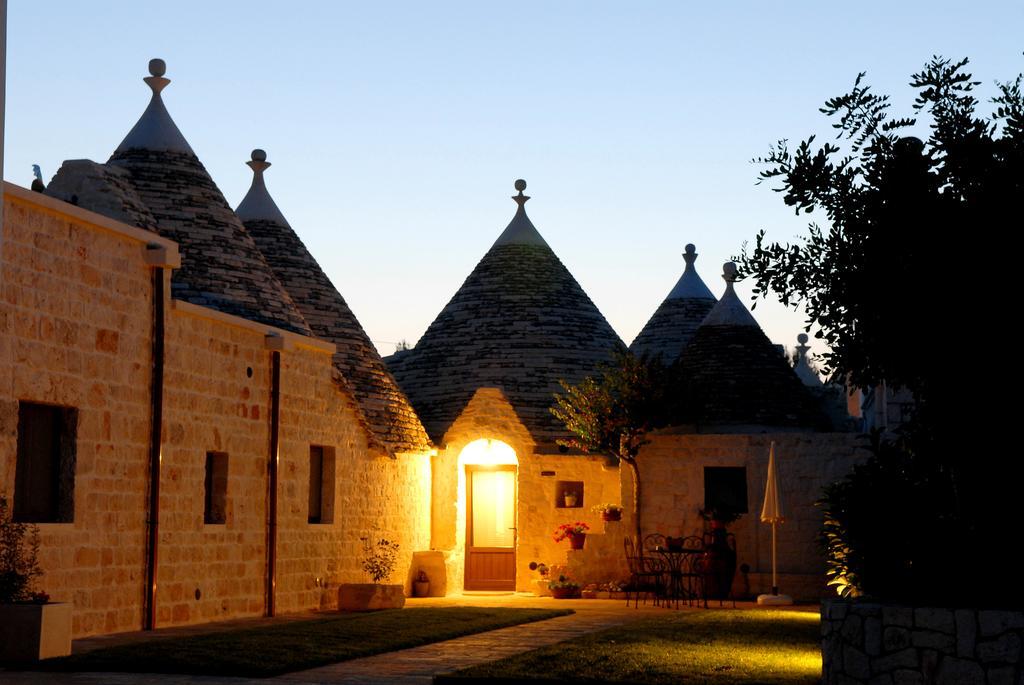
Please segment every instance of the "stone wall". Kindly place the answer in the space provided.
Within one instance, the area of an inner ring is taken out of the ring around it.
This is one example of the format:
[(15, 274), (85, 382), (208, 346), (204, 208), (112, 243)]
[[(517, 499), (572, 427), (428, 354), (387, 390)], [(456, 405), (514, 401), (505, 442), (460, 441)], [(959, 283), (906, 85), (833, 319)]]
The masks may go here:
[[(460, 593), (464, 586), (466, 526), (464, 473), (459, 464), (459, 455), (467, 444), (482, 438), (500, 440), (513, 448), (518, 460), (516, 590), (532, 591), (538, 575), (529, 569), (530, 561), (536, 561), (551, 565), (566, 565), (569, 553), (569, 542), (555, 543), (552, 538), (555, 528), (562, 523), (585, 521), (596, 535), (604, 531), (600, 515), (589, 510), (593, 504), (619, 501), (618, 468), (608, 468), (602, 458), (563, 454), (534, 454), (535, 443), (502, 392), (495, 388), (480, 388), (444, 436), (444, 446), (434, 463), (432, 548), (445, 552), (446, 562), (446, 593)], [(583, 482), (583, 506), (573, 509), (559, 505), (558, 481)]]
[[(402, 553), (394, 581), (409, 584), (412, 554), (429, 546), (431, 466), (427, 452), (389, 457), (369, 449), (352, 401), (331, 363), (332, 345), (175, 300), (167, 305), (157, 625), (164, 626), (259, 615), (265, 611), (271, 356), (267, 334), (282, 338), (279, 522), (276, 606), (278, 613), (336, 605), (339, 582), (363, 582), (361, 536), (387, 536), (400, 542)], [(43, 196), (7, 186), (0, 319), (0, 492), (13, 496), (17, 443), (18, 399), (79, 408), (74, 522), (42, 525), (42, 586), (54, 600), (74, 603), (74, 636), (141, 629), (144, 597), (152, 336), (151, 272), (145, 258), (147, 242), (175, 251), (174, 243)], [(309, 446), (322, 445), (335, 455), (333, 516), (331, 523), (308, 523)], [(205, 458), (208, 451), (228, 453), (227, 520), (222, 524), (204, 524)]]
[(828, 600), (822, 604), (822, 636), (823, 682), (827, 685), (868, 682), (883, 685), (898, 685), (904, 683), (935, 683), (941, 685), (1019, 685), (1024, 679), (1021, 654), (1024, 637), (1024, 612), (969, 609), (915, 608), (856, 601)]
[[(825, 485), (845, 475), (854, 463), (867, 457), (863, 437), (851, 434), (793, 433), (763, 434), (686, 434), (667, 431), (653, 435), (638, 457), (641, 477), (641, 519), (644, 534), (657, 533), (673, 536), (702, 535), (706, 524), (697, 512), (704, 506), (704, 466), (733, 466), (746, 468), (748, 513), (728, 528), (736, 537), (738, 554), (737, 567), (749, 564), (749, 575), (738, 572), (733, 587), (738, 595), (770, 592), (771, 583), (771, 528), (759, 521), (766, 480), (769, 445), (774, 440), (786, 522), (777, 527), (779, 590), (800, 599), (818, 599), (825, 596), (824, 561), (816, 539), (821, 526), (821, 512), (814, 505)], [(620, 533), (617, 540), (594, 540), (593, 550), (574, 554), (571, 560), (572, 573), (582, 582), (602, 582), (626, 575), (625, 564), (611, 565), (622, 556), (622, 534), (634, 534), (632, 481), (628, 468), (621, 468), (621, 500), (625, 509), (622, 524), (613, 524)]]
[(41, 524), (41, 564), (46, 573), (39, 584), (55, 601), (74, 603), (73, 628), (75, 636), (140, 628), (144, 579), (146, 467), (148, 460), (152, 290), (149, 270), (144, 262), (146, 241), (162, 242), (144, 230), (108, 231), (112, 222), (99, 217), (91, 224), (83, 211), (72, 217), (57, 210), (63, 203), (5, 184), (0, 319), (0, 492), (14, 498), (19, 400), (79, 408), (73, 522)]

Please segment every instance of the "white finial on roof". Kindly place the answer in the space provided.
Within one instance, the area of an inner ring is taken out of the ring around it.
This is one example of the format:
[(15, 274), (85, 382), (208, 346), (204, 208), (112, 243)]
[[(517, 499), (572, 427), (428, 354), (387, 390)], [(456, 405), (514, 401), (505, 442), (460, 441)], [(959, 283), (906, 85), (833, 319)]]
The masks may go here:
[(254, 149), (251, 154), (251, 161), (246, 163), (254, 172), (251, 188), (235, 210), (236, 215), (244, 222), (257, 220), (272, 221), (289, 227), (288, 222), (270, 195), (265, 184), (264, 173), (272, 164), (266, 161), (267, 153), (261, 149)]
[(798, 355), (796, 365), (794, 370), (805, 386), (818, 387), (824, 385), (818, 375), (810, 365), (807, 355), (810, 348), (807, 344), (809, 337), (804, 333), (800, 333), (797, 338), (798, 344), (796, 348)]
[(683, 255), (686, 265), (682, 275), (668, 295), (666, 299), (706, 299), (715, 300), (714, 296), (697, 273), (694, 265), (697, 257), (695, 246), (691, 243), (686, 245)]
[(518, 204), (517, 212), (510, 223), (496, 241), (493, 246), (512, 244), (547, 246), (546, 242), (533, 225), (525, 211), (525, 203), (531, 198), (523, 193), (527, 186), (526, 180), (516, 179), (514, 186), (519, 193), (511, 198)]
[(161, 98), (161, 92), (171, 81), (165, 77), (166, 65), (162, 59), (156, 58), (149, 61), (150, 76), (143, 79), (153, 92), (150, 103), (138, 121), (118, 147), (115, 153), (135, 149), (180, 152), (194, 155), (193, 151), (168, 113)]
[(726, 289), (721, 298), (710, 312), (701, 325), (759, 326), (747, 308), (743, 305), (735, 291), (734, 284), (738, 276), (738, 269), (735, 263), (730, 261), (723, 264), (723, 278), (726, 283)]

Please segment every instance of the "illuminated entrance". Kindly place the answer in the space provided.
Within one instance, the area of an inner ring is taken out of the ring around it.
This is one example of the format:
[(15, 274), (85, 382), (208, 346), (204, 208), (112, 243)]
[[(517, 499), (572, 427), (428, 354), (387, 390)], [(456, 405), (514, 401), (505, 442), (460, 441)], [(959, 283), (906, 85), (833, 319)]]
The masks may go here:
[(511, 447), (501, 441), (482, 439), (468, 444), (459, 455), (459, 467), (465, 469), (466, 536), (465, 551), (465, 590), (515, 590), (516, 503), (517, 457)]

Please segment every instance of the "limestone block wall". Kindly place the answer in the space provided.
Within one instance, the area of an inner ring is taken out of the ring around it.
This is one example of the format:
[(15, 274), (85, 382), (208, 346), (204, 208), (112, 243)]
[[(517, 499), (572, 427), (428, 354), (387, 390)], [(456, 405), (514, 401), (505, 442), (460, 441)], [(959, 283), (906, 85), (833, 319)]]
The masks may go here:
[[(393, 581), (409, 583), (412, 553), (429, 547), (431, 464), (427, 452), (387, 457), (370, 450), (349, 396), (331, 362), (331, 345), (187, 303), (167, 301), (157, 611), (158, 627), (263, 614), (265, 607), (271, 356), (265, 337), (269, 333), (288, 338), (282, 358), (277, 612), (334, 606), (338, 582), (362, 582), (360, 535), (391, 536), (401, 544), (401, 560)], [(146, 245), (153, 242), (176, 254), (174, 242), (6, 183), (0, 300), (0, 493), (14, 494), (19, 400), (78, 407), (73, 522), (42, 524), (41, 564), (46, 573), (40, 585), (55, 601), (72, 602), (74, 637), (141, 629), (143, 617), (151, 398), (152, 336), (151, 267), (146, 264)], [(333, 517), (330, 524), (308, 524), (309, 445), (328, 447), (335, 457)], [(204, 524), (206, 453), (212, 451), (229, 455), (225, 523)]]
[[(265, 328), (239, 320), (237, 326), (202, 308), (176, 303), (169, 334), (165, 397), (165, 428), (169, 436), (165, 449), (162, 515), (169, 522), (162, 537), (158, 618), (162, 626), (262, 614), (265, 608), (271, 369), (271, 352), (265, 346)], [(362, 568), (362, 536), (387, 537), (401, 544), (400, 565), (392, 581), (408, 585), (412, 553), (429, 545), (430, 455), (410, 454), (392, 458), (370, 451), (350, 396), (339, 387), (328, 351), (294, 344), (281, 353), (281, 391), (276, 612), (336, 607), (338, 583), (367, 581)], [(334, 458), (333, 518), (329, 523), (308, 523), (309, 453), (311, 445), (325, 447)], [(207, 451), (227, 452), (229, 467), (227, 521), (223, 524), (203, 524), (204, 465)]]
[[(557, 566), (568, 566), (570, 558), (583, 556), (581, 552), (570, 550), (570, 541), (554, 542), (553, 537), (556, 528), (563, 523), (584, 522), (590, 527), (585, 546), (594, 550), (603, 549), (609, 544), (614, 545), (621, 523), (606, 523), (590, 508), (596, 504), (619, 502), (619, 467), (608, 467), (604, 458), (578, 455), (530, 454), (520, 466), (519, 511), (519, 545), (517, 557), (517, 590), (534, 590), (531, 580), (537, 576), (529, 570), (529, 562), (535, 561)], [(561, 481), (583, 482), (584, 486), (584, 506), (577, 508), (564, 508), (557, 484)], [(597, 555), (594, 563), (598, 566), (608, 559), (603, 555)], [(618, 537), (618, 549), (622, 550), (622, 539)]]
[(1017, 684), (1024, 680), (1022, 645), (1024, 641), (1024, 611), (894, 606), (860, 601), (829, 600), (822, 604), (822, 681), (827, 685), (867, 682), (894, 685), (901, 683), (933, 683), (954, 685)]
[(46, 571), (38, 586), (56, 601), (74, 603), (73, 628), (75, 636), (140, 628), (144, 578), (146, 467), (148, 459), (152, 289), (150, 272), (144, 261), (146, 242), (174, 245), (145, 231), (115, 226), (108, 220), (77, 209), (62, 211), (64, 204), (5, 183), (0, 294), (0, 492), (14, 498), (19, 400), (76, 407), (79, 411), (73, 522), (41, 524), (41, 567)]
[[(704, 466), (733, 466), (746, 468), (748, 513), (728, 528), (737, 537), (738, 565), (749, 564), (751, 571), (747, 579), (738, 573), (733, 590), (755, 594), (770, 591), (770, 566), (771, 527), (758, 521), (766, 484), (769, 444), (774, 440), (786, 521), (778, 527), (778, 567), (781, 591), (803, 600), (825, 597), (824, 562), (816, 539), (822, 522), (820, 510), (813, 505), (821, 496), (821, 488), (848, 473), (853, 464), (868, 457), (864, 436), (842, 433), (689, 434), (665, 432), (651, 436), (651, 442), (642, 448), (639, 458), (642, 488), (641, 518), (644, 534), (656, 532), (673, 536), (701, 535), (705, 525), (697, 511), (704, 506)], [(622, 468), (621, 489), (625, 514), (623, 518), (624, 530), (632, 531), (632, 485), (628, 470)]]
[[(262, 614), (264, 608), (266, 544), (267, 466), (269, 452), (270, 358), (262, 331), (229, 325), (175, 305), (167, 319), (164, 401), (164, 436), (161, 485), (161, 528), (158, 575), (157, 622), (163, 626)], [(222, 524), (204, 524), (206, 453), (226, 452), (228, 463), (226, 521)]]
[[(411, 596), (412, 553), (430, 548), (431, 457), (429, 453), (405, 453), (393, 458), (368, 449), (366, 436), (359, 424), (351, 401), (331, 379), (325, 354), (298, 348), (282, 355), (283, 383), (279, 516), (278, 610), (291, 611), (315, 607), (334, 608), (337, 604), (337, 584), (370, 582), (361, 565), (363, 552), (361, 537), (386, 538), (400, 543), (399, 567), (390, 582), (405, 584), (407, 594)], [(330, 522), (308, 523), (309, 451), (312, 444), (332, 449), (335, 467), (333, 513)]]
[[(607, 468), (603, 458), (561, 454), (534, 454), (535, 443), (501, 391), (495, 388), (482, 388), (477, 391), (446, 434), (439, 455), (434, 461), (432, 547), (444, 552), (446, 561), (446, 590), (448, 594), (461, 592), (464, 586), (464, 560), (467, 523), (464, 498), (464, 474), (459, 464), (459, 455), (467, 444), (482, 438), (500, 440), (513, 448), (518, 458), (516, 590), (531, 591), (536, 574), (528, 569), (530, 561), (565, 565), (569, 551), (569, 542), (555, 543), (551, 538), (558, 524), (585, 521), (596, 535), (605, 529), (599, 515), (589, 511), (592, 504), (619, 501), (618, 468)], [(565, 508), (558, 505), (560, 494), (557, 485), (558, 481), (575, 481), (584, 483), (584, 507)]]

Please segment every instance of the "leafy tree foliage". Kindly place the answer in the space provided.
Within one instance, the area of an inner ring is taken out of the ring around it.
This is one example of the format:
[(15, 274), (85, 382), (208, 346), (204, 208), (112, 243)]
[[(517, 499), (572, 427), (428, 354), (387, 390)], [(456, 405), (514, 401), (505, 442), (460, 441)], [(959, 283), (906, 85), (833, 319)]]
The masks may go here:
[[(1004, 261), (995, 244), (990, 255), (972, 249), (979, 237), (998, 238), (1001, 225), (1019, 226), (1024, 187), (1024, 102), (1021, 77), (998, 85), (991, 115), (981, 115), (967, 59), (955, 62), (935, 57), (909, 83), (916, 91), (912, 116), (893, 118), (888, 96), (875, 94), (859, 74), (850, 93), (829, 99), (820, 111), (833, 119), (838, 141), (818, 145), (812, 135), (793, 150), (782, 140), (762, 160), (761, 181), (771, 182), (797, 214), (819, 211), (828, 219), (826, 228), (811, 222), (807, 235), (793, 244), (770, 242), (759, 232), (753, 251), (739, 257), (743, 272), (754, 279), (757, 296), (775, 293), (787, 304), (805, 304), (809, 322), (832, 351), (825, 355), (826, 371), (864, 388), (884, 382), (912, 390), (916, 401), (914, 421), (898, 442), (878, 446), (875, 458), (826, 492), (826, 536), (833, 580), (850, 594), (862, 593), (905, 600), (939, 596), (941, 587), (985, 603), (1007, 602), (990, 576), (995, 568), (1011, 569), (1010, 522), (1021, 518), (1009, 487), (1019, 462), (983, 439), (1006, 429), (988, 399), (997, 397), (983, 384), (989, 370), (962, 354), (963, 339), (975, 321), (1001, 321), (990, 302), (1004, 284)], [(982, 565), (949, 558), (956, 545), (985, 551)], [(930, 130), (926, 141), (907, 135), (925, 126)]]
[[(827, 229), (813, 222), (805, 239), (790, 245), (767, 241), (764, 230), (758, 234), (753, 252), (740, 256), (742, 271), (755, 279), (755, 293), (764, 297), (771, 290), (786, 304), (804, 303), (810, 322), (821, 327), (817, 334), (832, 350), (824, 356), (828, 372), (838, 373), (862, 388), (882, 382), (909, 388), (924, 402), (932, 397), (951, 348), (949, 305), (962, 300), (964, 284), (949, 279), (968, 276), (962, 264), (976, 231), (991, 229), (1018, 215), (1024, 187), (1024, 101), (1021, 96), (1021, 78), (1000, 85), (991, 118), (979, 117), (973, 91), (979, 83), (963, 70), (968, 62), (935, 58), (910, 81), (917, 92), (913, 117), (891, 118), (889, 96), (874, 93), (859, 74), (850, 93), (829, 99), (820, 111), (836, 120), (833, 124), (846, 146), (828, 142), (818, 147), (812, 135), (791, 151), (782, 140), (760, 161), (768, 167), (759, 174), (762, 181), (777, 181), (785, 202), (799, 214), (819, 210), (828, 218)], [(931, 135), (925, 142), (902, 134), (924, 123), (926, 119)]]
[(38, 562), (40, 542), (38, 526), (15, 522), (12, 518), (7, 498), (0, 493), (0, 604), (30, 600), (35, 580), (43, 574)]
[(564, 393), (555, 396), (555, 404), (550, 411), (576, 436), (559, 444), (588, 453), (601, 454), (625, 464), (631, 471), (633, 487), (633, 514), (638, 540), (642, 532), (640, 513), (641, 481), (637, 457), (650, 431), (670, 424), (677, 405), (678, 373), (675, 366), (667, 367), (658, 357), (636, 356), (623, 346), (615, 351), (612, 361), (599, 367), (596, 377), (588, 377), (575, 386), (560, 380)]

